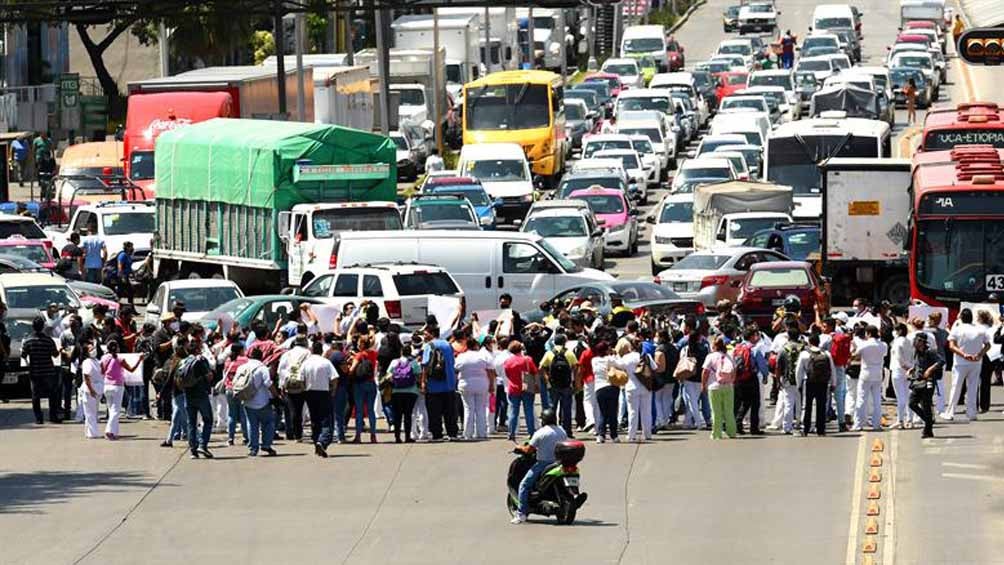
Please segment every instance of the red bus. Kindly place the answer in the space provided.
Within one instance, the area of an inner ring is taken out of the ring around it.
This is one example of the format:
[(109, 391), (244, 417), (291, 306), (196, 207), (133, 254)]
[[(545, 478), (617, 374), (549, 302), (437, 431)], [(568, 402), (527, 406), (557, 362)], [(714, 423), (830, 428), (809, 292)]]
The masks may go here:
[(909, 272), (912, 297), (928, 304), (948, 307), (954, 318), (961, 302), (986, 302), (989, 293), (1004, 293), (1004, 151), (988, 145), (968, 145), (945, 151), (929, 152), (917, 155), (914, 160), (909, 237)]
[(1004, 149), (1004, 111), (994, 102), (973, 102), (960, 104), (954, 108), (932, 109), (928, 111), (924, 122), (922, 142), (920, 147), (921, 151), (935, 151), (948, 150), (960, 145), (985, 144)]

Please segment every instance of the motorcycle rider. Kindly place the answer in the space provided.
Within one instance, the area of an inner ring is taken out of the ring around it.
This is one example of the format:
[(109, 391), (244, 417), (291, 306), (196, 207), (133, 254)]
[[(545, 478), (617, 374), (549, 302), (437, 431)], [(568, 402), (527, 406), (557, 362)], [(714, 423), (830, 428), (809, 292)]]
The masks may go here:
[(535, 452), (536, 462), (527, 472), (520, 484), (518, 493), (519, 503), (518, 511), (511, 521), (512, 524), (520, 524), (526, 521), (529, 508), (529, 497), (538, 480), (548, 466), (556, 460), (555, 453), (555, 448), (559, 443), (568, 439), (566, 433), (557, 423), (557, 417), (555, 411), (551, 409), (544, 409), (541, 414), (541, 428), (536, 431), (527, 444), (516, 448), (527, 453)]

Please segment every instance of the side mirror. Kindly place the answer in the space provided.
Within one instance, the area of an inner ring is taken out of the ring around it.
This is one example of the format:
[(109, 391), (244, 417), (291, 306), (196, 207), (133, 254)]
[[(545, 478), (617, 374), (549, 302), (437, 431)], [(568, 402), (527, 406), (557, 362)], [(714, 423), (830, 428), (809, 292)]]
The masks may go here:
[(295, 289), (292, 287), (284, 287), (280, 292), (280, 294), (285, 295), (291, 295), (295, 294)]
[(518, 228), (519, 227), (523, 224), (523, 220), (521, 219), (516, 219), (513, 221), (513, 225)]
[(291, 212), (287, 211), (283, 211), (278, 213), (278, 235), (280, 240), (285, 243), (288, 243), (291, 217)]
[(596, 220), (598, 225), (603, 226), (606, 224), (606, 219), (602, 218), (597, 218), (597, 220)]
[(645, 218), (646, 223), (651, 224), (656, 224), (656, 220), (654, 216), (650, 215)]

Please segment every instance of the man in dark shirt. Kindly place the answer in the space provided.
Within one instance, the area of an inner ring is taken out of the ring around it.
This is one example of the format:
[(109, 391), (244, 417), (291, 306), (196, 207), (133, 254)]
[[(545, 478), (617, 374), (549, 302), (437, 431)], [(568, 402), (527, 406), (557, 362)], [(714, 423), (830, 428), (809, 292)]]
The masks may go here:
[(32, 398), (32, 407), (37, 425), (43, 423), (43, 416), (40, 400), (44, 393), (48, 399), (49, 421), (53, 423), (60, 423), (59, 404), (60, 399), (58, 371), (52, 360), (59, 355), (55, 342), (45, 332), (45, 319), (40, 316), (34, 319), (32, 325), (34, 334), (23, 341), (21, 348), (21, 359), (27, 359)]
[(934, 417), (932, 406), (932, 399), (937, 380), (940, 376), (943, 365), (943, 361), (936, 351), (930, 348), (928, 335), (924, 332), (918, 332), (914, 338), (915, 361), (910, 378), (910, 387), (911, 391), (909, 404), (910, 408), (920, 416), (924, 422), (924, 428), (922, 438), (934, 437), (933, 430)]
[(60, 262), (57, 266), (61, 275), (67, 278), (78, 280), (82, 278), (84, 271), (84, 254), (83, 250), (80, 246), (80, 235), (76, 232), (72, 232), (69, 238), (69, 242), (60, 250)]
[(116, 290), (120, 298), (127, 298), (129, 305), (133, 304), (134, 298), (134, 294), (130, 279), (132, 272), (132, 268), (134, 247), (132, 243), (127, 241), (123, 245), (123, 250), (118, 253), (116, 260), (116, 274), (117, 286)]
[[(192, 459), (197, 459), (201, 456), (211, 459), (213, 455), (208, 449), (208, 444), (211, 438), (213, 423), (213, 413), (210, 398), (210, 385), (213, 375), (211, 368), (207, 359), (202, 356), (202, 342), (193, 338), (188, 344), (188, 355), (195, 358), (189, 370), (194, 372), (194, 385), (184, 389), (188, 423), (188, 440)], [(202, 421), (201, 435), (198, 426), (198, 419), (201, 414)]]

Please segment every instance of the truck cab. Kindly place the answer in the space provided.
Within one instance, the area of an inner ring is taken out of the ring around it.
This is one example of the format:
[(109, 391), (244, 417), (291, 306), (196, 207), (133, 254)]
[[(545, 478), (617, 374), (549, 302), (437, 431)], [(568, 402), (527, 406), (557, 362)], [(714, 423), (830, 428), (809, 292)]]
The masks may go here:
[(290, 211), (279, 213), (279, 234), (285, 245), (288, 258), (288, 271), (289, 285), (299, 287), (307, 284), (319, 274), (334, 268), (337, 262), (334, 252), (336, 239), (340, 233), (352, 231), (378, 231), (403, 229), (401, 218), (395, 202), (355, 202), (348, 203), (300, 204), (292, 207)]
[(103, 240), (110, 255), (121, 250), (125, 242), (132, 242), (135, 250), (134, 257), (142, 257), (149, 253), (155, 229), (155, 207), (145, 202), (106, 201), (98, 204), (79, 206), (68, 223), (59, 227), (47, 229), (46, 234), (52, 239), (55, 249), (59, 250), (69, 242), (70, 235), (75, 232), (79, 234), (86, 230), (88, 234), (98, 236)]

